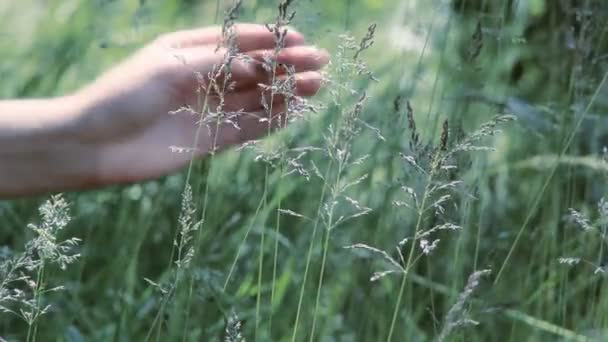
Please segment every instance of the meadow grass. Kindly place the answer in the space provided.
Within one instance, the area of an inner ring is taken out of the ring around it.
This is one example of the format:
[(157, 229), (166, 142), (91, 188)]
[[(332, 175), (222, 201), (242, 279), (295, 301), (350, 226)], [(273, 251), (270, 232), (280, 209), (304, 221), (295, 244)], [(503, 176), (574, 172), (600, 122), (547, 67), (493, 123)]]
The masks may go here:
[[(608, 6), (602, 1), (418, 1), (220, 1), (103, 1), (51, 0), (44, 4), (32, 0), (0, 5), (0, 97), (53, 96), (76, 89), (159, 33), (195, 25), (224, 24), (228, 48), (231, 24), (240, 21), (267, 22), (277, 35), (275, 55), (282, 49), (281, 32), (288, 24), (307, 34), (309, 42), (328, 48), (332, 54), (323, 92), (310, 103), (287, 95), (289, 128), (262, 141), (194, 161), (182, 172), (149, 182), (77, 193), (0, 202), (0, 297), (0, 338), (9, 341), (81, 340), (280, 341), (490, 341), (546, 340), (603, 341), (608, 335), (608, 300), (605, 296), (608, 159), (606, 149), (608, 93)], [(230, 114), (209, 105), (201, 87), (200, 130), (230, 119)], [(274, 78), (267, 88), (268, 98), (294, 93), (289, 79), (281, 83)], [(219, 81), (204, 89), (221, 94), (231, 91), (228, 83)], [(265, 65), (274, 77), (279, 66), (269, 57)], [(24, 24), (20, 18), (32, 18), (36, 25)], [(225, 58), (241, 58), (232, 50)], [(264, 107), (272, 113), (271, 100)]]

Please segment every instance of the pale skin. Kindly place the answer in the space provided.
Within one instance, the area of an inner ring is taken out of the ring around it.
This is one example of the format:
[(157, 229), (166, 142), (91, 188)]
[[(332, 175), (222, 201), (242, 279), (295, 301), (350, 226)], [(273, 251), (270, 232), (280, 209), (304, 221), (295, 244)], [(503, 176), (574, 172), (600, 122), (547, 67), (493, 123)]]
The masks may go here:
[[(262, 88), (258, 85), (270, 83), (270, 75), (258, 64), (235, 60), (231, 69), (236, 88), (225, 97), (225, 110), (244, 112), (235, 118), (239, 127), (223, 123), (217, 131), (199, 128), (197, 115), (184, 113), (168, 114), (186, 105), (196, 109), (204, 100), (196, 91), (199, 85), (194, 72), (206, 75), (224, 61), (225, 50), (217, 49), (221, 34), (221, 28), (213, 27), (171, 33), (161, 36), (80, 90), (62, 97), (46, 99), (0, 101), (0, 197), (10, 197), (80, 189), (152, 179), (181, 169), (194, 158), (208, 154), (214, 146), (220, 149), (261, 137), (268, 132), (268, 123), (260, 119), (265, 113), (261, 104)], [(285, 45), (276, 62), (293, 66), (296, 71), (296, 94), (304, 97), (313, 96), (320, 88), (322, 79), (319, 70), (328, 63), (329, 56), (325, 51), (306, 45), (303, 35), (290, 29), (285, 40)], [(236, 26), (236, 43), (240, 52), (259, 60), (265, 55), (274, 55), (275, 39), (263, 25), (241, 24)], [(280, 116), (285, 110), (284, 100), (277, 96), (272, 105), (274, 115)], [(198, 141), (195, 152), (173, 153), (169, 146), (193, 147), (194, 141)], [(214, 98), (210, 97), (208, 103), (213, 106)]]

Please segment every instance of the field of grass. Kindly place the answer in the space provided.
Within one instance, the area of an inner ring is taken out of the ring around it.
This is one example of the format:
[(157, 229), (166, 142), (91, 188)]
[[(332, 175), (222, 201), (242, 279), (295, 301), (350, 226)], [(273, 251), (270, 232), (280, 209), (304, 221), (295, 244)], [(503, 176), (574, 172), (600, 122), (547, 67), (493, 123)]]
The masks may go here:
[[(604, 1), (420, 0), (298, 0), (291, 8), (297, 12), (291, 25), (307, 35), (307, 39), (333, 53), (324, 90), (313, 101), (320, 109), (254, 148), (234, 149), (194, 162), (188, 183), (186, 171), (145, 183), (63, 194), (71, 219), (58, 234), (58, 239), (81, 238), (69, 251), (80, 256), (64, 268), (49, 263), (42, 272), (23, 267), (9, 273), (30, 242), (40, 238), (29, 223), (42, 227), (49, 212), (38, 210), (51, 196), (0, 201), (0, 256), (0, 341), (517, 341), (603, 341), (608, 339), (607, 254), (608, 200), (606, 196), (608, 173), (608, 3)], [(162, 32), (221, 23), (229, 0), (25, 0), (0, 2), (0, 99), (55, 96), (76, 90)], [(266, 23), (275, 22), (278, 0), (244, 0), (238, 21)], [(353, 58), (361, 40), (367, 35), (375, 44)], [(61, 211), (63, 203), (55, 196), (49, 211)], [(30, 280), (7, 281), (17, 274)], [(43, 258), (34, 252), (31, 263)], [(183, 241), (184, 230), (193, 236)]]

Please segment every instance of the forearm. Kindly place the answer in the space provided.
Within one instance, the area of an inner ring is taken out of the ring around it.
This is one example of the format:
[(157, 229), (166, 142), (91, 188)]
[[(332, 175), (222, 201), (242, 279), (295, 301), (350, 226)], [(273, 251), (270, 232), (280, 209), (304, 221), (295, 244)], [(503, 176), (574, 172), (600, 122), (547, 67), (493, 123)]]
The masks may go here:
[(81, 116), (84, 108), (76, 97), (64, 97), (54, 99), (32, 100), (0, 101), (0, 197), (28, 195), (83, 187), (95, 183), (95, 170), (93, 150), (91, 146), (81, 142), (78, 137), (77, 118)]

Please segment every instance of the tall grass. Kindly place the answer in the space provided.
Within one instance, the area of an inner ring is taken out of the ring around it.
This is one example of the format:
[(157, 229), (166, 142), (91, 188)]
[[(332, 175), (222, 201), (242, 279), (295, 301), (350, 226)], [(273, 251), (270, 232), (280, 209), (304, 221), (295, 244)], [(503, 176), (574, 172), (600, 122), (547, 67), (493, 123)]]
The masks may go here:
[[(239, 54), (231, 48), (231, 26), (238, 21), (264, 22), (275, 35), (275, 49), (262, 64), (271, 76), (261, 103), (269, 132), (276, 126), (286, 128), (268, 138), (193, 161), (183, 172), (155, 181), (57, 197), (0, 202), (0, 254), (0, 337), (8, 341), (62, 340), (301, 341), (373, 341), (604, 340), (608, 334), (608, 301), (605, 296), (606, 252), (606, 125), (608, 58), (608, 6), (602, 1), (486, 1), (482, 0), (386, 2), (262, 1), (99, 1), (53, 0), (43, 7), (35, 1), (23, 2), (18, 9), (38, 20), (41, 29), (16, 23), (15, 5), (0, 5), (0, 59), (0, 93), (4, 97), (53, 95), (76, 88), (156, 34), (182, 27), (223, 22), (226, 59), (208, 76), (209, 84), (199, 89), (199, 130), (212, 129), (236, 114), (207, 101), (209, 93), (229, 93), (229, 81), (218, 77)], [(294, 96), (294, 70), (277, 64), (285, 30), (293, 27), (308, 34), (310, 43), (329, 48), (332, 58), (321, 93), (312, 103)], [(285, 98), (286, 117), (272, 118), (278, 96)]]

